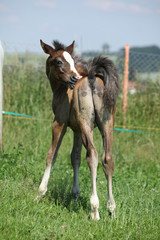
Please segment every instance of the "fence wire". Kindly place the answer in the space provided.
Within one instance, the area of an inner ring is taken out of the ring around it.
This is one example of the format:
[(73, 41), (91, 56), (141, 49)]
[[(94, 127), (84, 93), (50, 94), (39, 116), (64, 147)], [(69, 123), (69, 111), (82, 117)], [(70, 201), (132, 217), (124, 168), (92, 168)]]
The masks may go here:
[(156, 81), (160, 81), (160, 54), (154, 54), (138, 52), (130, 51), (129, 62), (129, 80), (132, 81), (145, 81), (150, 80), (154, 82)]

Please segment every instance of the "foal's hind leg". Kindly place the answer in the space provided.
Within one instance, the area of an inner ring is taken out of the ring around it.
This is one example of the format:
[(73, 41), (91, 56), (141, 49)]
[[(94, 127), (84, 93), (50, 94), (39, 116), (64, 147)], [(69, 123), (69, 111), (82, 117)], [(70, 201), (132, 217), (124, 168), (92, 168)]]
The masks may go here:
[(104, 152), (102, 159), (102, 163), (104, 172), (107, 180), (108, 194), (107, 208), (112, 215), (115, 216), (115, 211), (116, 207), (112, 192), (112, 176), (114, 169), (114, 163), (111, 152), (112, 148), (113, 134), (114, 114), (115, 110), (116, 109), (108, 110), (106, 104), (103, 99), (104, 89), (103, 83), (100, 79), (96, 79), (95, 88), (93, 96), (95, 109), (96, 115), (96, 122), (103, 138)]
[(99, 207), (99, 201), (96, 188), (96, 178), (97, 174), (98, 158), (98, 154), (93, 144), (93, 132), (90, 127), (85, 124), (87, 123), (84, 123), (82, 128), (81, 130), (83, 142), (85, 147), (87, 151), (86, 158), (87, 156), (87, 162), (90, 169), (91, 175), (91, 196), (90, 200), (91, 206), (91, 216), (92, 220), (99, 220), (100, 218), (98, 209)]
[(98, 210), (99, 206), (99, 200), (97, 195), (96, 184), (97, 169), (98, 163), (98, 155), (93, 143), (93, 130), (95, 118), (94, 106), (93, 104), (92, 91), (88, 82), (88, 78), (83, 78), (83, 80), (79, 82), (80, 83), (76, 85), (74, 89), (74, 109), (76, 113), (76, 119), (79, 126), (83, 143), (87, 151), (87, 162), (91, 172), (91, 196), (90, 200), (91, 206), (91, 218), (94, 220), (99, 220), (99, 214)]
[(46, 162), (46, 166), (42, 181), (39, 187), (39, 192), (41, 196), (45, 195), (45, 194), (47, 191), (47, 187), (51, 171), (51, 169), (56, 159), (59, 146), (60, 146), (62, 139), (66, 131), (66, 126), (63, 124), (61, 125), (56, 121), (53, 122), (52, 133), (52, 142), (49, 150), (47, 156)]
[(81, 161), (81, 154), (82, 142), (81, 135), (76, 133), (74, 133), (74, 143), (71, 155), (71, 162), (73, 167), (74, 175), (74, 181), (72, 190), (72, 194), (74, 199), (77, 200), (80, 193), (79, 186), (78, 175), (79, 177), (79, 168)]
[(111, 151), (112, 147), (113, 137), (113, 116), (111, 115), (109, 119), (103, 125), (103, 132), (102, 132), (104, 147), (104, 153), (102, 159), (102, 164), (105, 175), (106, 175), (108, 191), (108, 195), (107, 208), (114, 218), (115, 216), (115, 212), (116, 206), (112, 192), (112, 177), (114, 169), (114, 162)]

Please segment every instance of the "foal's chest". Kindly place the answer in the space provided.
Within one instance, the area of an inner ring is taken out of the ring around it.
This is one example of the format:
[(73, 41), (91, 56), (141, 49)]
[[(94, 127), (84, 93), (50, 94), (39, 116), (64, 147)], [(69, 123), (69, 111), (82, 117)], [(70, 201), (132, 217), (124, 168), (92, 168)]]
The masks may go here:
[(59, 90), (53, 94), (52, 106), (53, 112), (57, 121), (60, 123), (66, 123), (68, 122), (70, 117), (70, 112), (72, 99), (72, 95), (69, 91), (69, 94), (68, 91), (63, 91)]

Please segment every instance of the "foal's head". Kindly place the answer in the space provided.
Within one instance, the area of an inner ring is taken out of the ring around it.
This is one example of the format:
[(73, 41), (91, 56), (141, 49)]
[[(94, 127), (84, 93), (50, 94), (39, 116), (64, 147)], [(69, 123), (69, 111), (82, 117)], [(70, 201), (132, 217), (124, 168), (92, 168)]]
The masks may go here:
[(75, 67), (74, 61), (72, 57), (72, 55), (74, 48), (74, 42), (75, 44), (74, 40), (73, 43), (67, 47), (66, 47), (62, 44), (56, 41), (52, 42), (54, 47), (52, 47), (46, 44), (41, 40), (40, 39), (41, 46), (45, 53), (49, 54), (49, 56), (46, 63), (46, 72), (50, 82), (56, 81), (56, 84), (63, 84), (67, 85), (72, 89), (77, 80), (81, 77), (80, 76)]

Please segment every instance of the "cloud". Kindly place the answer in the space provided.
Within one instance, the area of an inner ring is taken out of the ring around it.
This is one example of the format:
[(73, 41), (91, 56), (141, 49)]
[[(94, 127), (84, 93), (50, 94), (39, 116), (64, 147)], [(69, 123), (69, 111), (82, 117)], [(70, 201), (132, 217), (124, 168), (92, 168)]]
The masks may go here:
[(13, 23), (18, 23), (20, 19), (19, 18), (17, 15), (12, 15), (8, 16), (8, 22)]
[(50, 26), (50, 24), (48, 23), (43, 23), (41, 26), (41, 30), (44, 31), (46, 31)]
[(4, 4), (0, 3), (0, 12), (8, 12), (9, 10)]
[(54, 25), (54, 26), (51, 24), (47, 22), (42, 23), (39, 27), (40, 31), (41, 29), (41, 32), (45, 33), (48, 32), (48, 29), (52, 31), (54, 33), (60, 33), (61, 31), (59, 27)]
[(134, 13), (140, 13), (144, 14), (142, 13), (147, 14), (151, 14), (154, 12), (152, 10), (144, 7), (142, 7), (138, 5), (129, 5), (129, 10)]
[(55, 8), (56, 7), (56, 3), (52, 1), (37, 1), (36, 3), (35, 1), (35, 6), (49, 8)]
[(160, 14), (160, 9), (158, 9), (157, 12), (157, 14)]
[(6, 22), (11, 24), (18, 23), (20, 20), (19, 16), (14, 13), (14, 11), (9, 8), (5, 5), (0, 3), (1, 20), (2, 21), (6, 23)]
[(100, 10), (111, 11), (118, 9), (122, 9), (126, 8), (125, 4), (122, 2), (116, 2), (106, 1), (102, 1), (92, 0), (94, 1), (89, 1), (85, 2), (85, 5), (89, 7), (94, 7), (100, 9)]
[(117, 11), (133, 13), (136, 13), (143, 14), (141, 13), (150, 14), (154, 12), (150, 9), (136, 4), (129, 4), (122, 1), (114, 1), (116, 2), (110, 1), (104, 1), (92, 0), (94, 1), (89, 0), (84, 3), (85, 5), (85, 6), (99, 9), (104, 11), (113, 12)]

